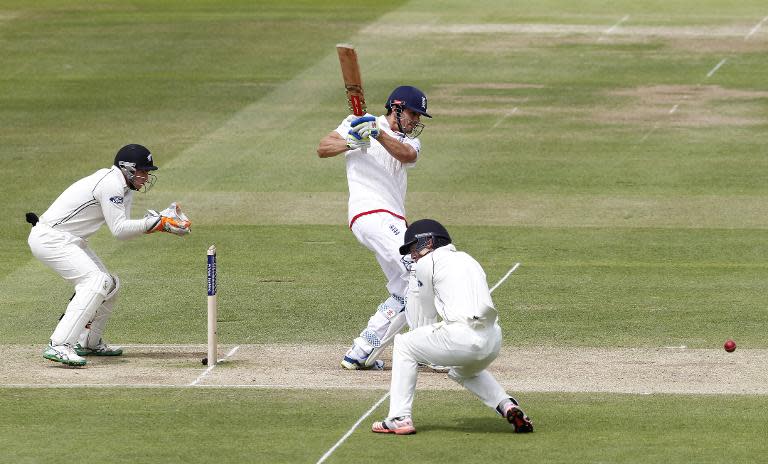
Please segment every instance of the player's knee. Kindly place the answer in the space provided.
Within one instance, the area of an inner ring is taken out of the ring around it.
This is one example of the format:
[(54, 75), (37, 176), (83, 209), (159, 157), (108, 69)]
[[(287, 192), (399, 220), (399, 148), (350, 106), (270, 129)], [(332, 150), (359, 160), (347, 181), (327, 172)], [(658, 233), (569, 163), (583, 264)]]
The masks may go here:
[(88, 274), (87, 277), (76, 286), (76, 292), (95, 293), (106, 296), (109, 293), (115, 288), (115, 281), (112, 276), (108, 273), (100, 271), (95, 271)]
[(115, 297), (120, 289), (121, 286), (119, 277), (117, 275), (111, 274), (110, 273), (110, 277), (112, 278), (112, 285), (107, 295), (106, 294), (106, 299), (110, 299)]

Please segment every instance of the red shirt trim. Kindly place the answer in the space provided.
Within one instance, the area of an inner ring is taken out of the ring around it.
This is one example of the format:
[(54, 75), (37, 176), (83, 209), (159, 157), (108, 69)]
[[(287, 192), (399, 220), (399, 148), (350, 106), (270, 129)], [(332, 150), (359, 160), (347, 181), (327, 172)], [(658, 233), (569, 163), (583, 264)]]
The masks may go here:
[(349, 228), (351, 229), (355, 221), (359, 218), (366, 215), (378, 213), (387, 213), (402, 220), (406, 222), (407, 226), (407, 221), (405, 217), (384, 209), (376, 209), (378, 210), (373, 210), (360, 213), (354, 216), (351, 220), (349, 224)]

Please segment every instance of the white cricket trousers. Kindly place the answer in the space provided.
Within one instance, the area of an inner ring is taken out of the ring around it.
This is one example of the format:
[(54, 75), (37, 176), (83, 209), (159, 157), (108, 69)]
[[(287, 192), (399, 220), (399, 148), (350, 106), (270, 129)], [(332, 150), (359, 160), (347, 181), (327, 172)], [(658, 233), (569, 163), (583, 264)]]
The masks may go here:
[(387, 288), (389, 293), (402, 298), (406, 296), (408, 283), (408, 273), (402, 261), (402, 257), (399, 253), (399, 248), (404, 242), (403, 238), (407, 226), (405, 221), (388, 213), (380, 212), (358, 217), (352, 226), (351, 231), (359, 242), (374, 253), (379, 264), (387, 279)]
[(502, 338), (501, 329), (498, 324), (476, 329), (462, 323), (440, 323), (424, 326), (403, 334), (398, 334), (394, 340), (390, 394), (390, 406), (388, 418), (411, 416), (418, 371), (417, 363), (423, 363), (450, 367), (448, 376), (477, 396), (484, 404), (495, 410), (500, 402), (510, 397), (494, 377), (486, 369), (497, 356), (501, 346)]
[(374, 253), (379, 264), (387, 279), (387, 290), (391, 296), (379, 305), (376, 311), (369, 319), (366, 327), (360, 334), (360, 338), (355, 343), (363, 347), (358, 343), (361, 339), (370, 346), (364, 349), (369, 354), (372, 350), (381, 347), (388, 337), (386, 335), (390, 329), (399, 332), (407, 322), (404, 317), (398, 317), (405, 308), (405, 299), (407, 292), (409, 274), (399, 253), (399, 248), (403, 243), (403, 237), (407, 226), (404, 220), (384, 212), (361, 215), (353, 224), (351, 230), (359, 242)]
[(102, 262), (88, 246), (87, 241), (69, 233), (56, 230), (41, 222), (33, 227), (28, 239), (28, 243), (34, 256), (43, 263), (75, 286), (76, 295), (68, 306), (64, 316), (60, 321), (51, 338), (54, 344), (74, 344), (85, 330), (85, 325), (93, 319), (97, 310), (107, 298), (111, 301), (105, 315), (98, 322), (98, 331), (100, 335), (114, 303), (117, 287), (115, 278), (111, 276)]

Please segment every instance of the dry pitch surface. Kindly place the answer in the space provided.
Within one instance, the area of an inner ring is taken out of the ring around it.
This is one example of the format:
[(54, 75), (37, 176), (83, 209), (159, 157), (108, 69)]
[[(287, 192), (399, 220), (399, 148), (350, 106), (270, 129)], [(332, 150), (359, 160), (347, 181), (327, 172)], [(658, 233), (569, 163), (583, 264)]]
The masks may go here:
[[(220, 347), (220, 356), (226, 358), (216, 366), (206, 367), (200, 363), (206, 349), (204, 345), (128, 345), (120, 358), (90, 358), (86, 368), (71, 368), (42, 359), (40, 346), (22, 345), (3, 346), (7, 361), (0, 365), (0, 387), (186, 387), (223, 387), (291, 389), (389, 389), (390, 367), (382, 371), (350, 372), (339, 367), (338, 360), (347, 347), (339, 345), (282, 345), (232, 345)], [(738, 349), (731, 354), (719, 349), (661, 348), (657, 349), (535, 348), (514, 348), (506, 347), (490, 369), (509, 392), (608, 392), (641, 394), (664, 393), (695, 394), (768, 394), (768, 349)], [(424, 370), (419, 374), (418, 389), (460, 389), (446, 374)], [(389, 366), (388, 352), (384, 358)]]

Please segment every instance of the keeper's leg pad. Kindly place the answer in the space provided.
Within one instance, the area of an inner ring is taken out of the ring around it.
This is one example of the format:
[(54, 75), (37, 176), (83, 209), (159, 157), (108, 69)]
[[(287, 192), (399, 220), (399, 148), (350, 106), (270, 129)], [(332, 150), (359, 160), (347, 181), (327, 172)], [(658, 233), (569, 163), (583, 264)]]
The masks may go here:
[(110, 274), (103, 272), (94, 272), (77, 284), (75, 288), (76, 294), (69, 304), (64, 315), (59, 322), (51, 337), (51, 342), (53, 346), (66, 345), (74, 345), (87, 323), (93, 318), (96, 311), (104, 301), (107, 295), (113, 287), (114, 283)]
[(99, 343), (102, 338), (104, 330), (117, 302), (117, 295), (120, 288), (120, 279), (115, 275), (111, 275), (113, 279), (114, 285), (110, 292), (106, 295), (103, 303), (98, 307), (92, 320), (86, 326), (79, 338), (78, 342), (81, 347), (88, 348), (95, 348)]
[(366, 360), (364, 365), (369, 366), (373, 364), (381, 353), (392, 341), (397, 334), (401, 332), (403, 328), (407, 325), (406, 312), (402, 310), (392, 318), (390, 318), (386, 333), (380, 339), (379, 345), (375, 347)]

